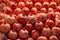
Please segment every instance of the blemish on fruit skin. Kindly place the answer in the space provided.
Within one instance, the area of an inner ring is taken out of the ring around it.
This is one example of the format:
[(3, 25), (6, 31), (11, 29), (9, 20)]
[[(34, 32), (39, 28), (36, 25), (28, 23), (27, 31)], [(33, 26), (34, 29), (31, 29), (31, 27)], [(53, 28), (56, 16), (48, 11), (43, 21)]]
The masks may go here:
[(60, 3), (59, 5), (60, 1), (58, 0), (0, 0), (0, 40), (5, 40), (6, 37), (6, 40), (56, 40), (60, 39), (59, 37), (60, 33)]

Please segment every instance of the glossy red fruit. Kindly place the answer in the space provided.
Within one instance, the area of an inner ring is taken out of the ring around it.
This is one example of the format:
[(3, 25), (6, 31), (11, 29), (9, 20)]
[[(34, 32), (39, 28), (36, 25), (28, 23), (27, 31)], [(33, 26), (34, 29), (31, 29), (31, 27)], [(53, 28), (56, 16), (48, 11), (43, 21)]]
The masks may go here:
[(18, 8), (17, 7), (14, 11), (14, 14), (18, 15), (22, 13), (22, 9)]
[(7, 36), (5, 34), (0, 32), (0, 40), (6, 40), (7, 38)]
[(31, 0), (33, 3), (34, 4), (39, 0)]
[(0, 26), (0, 32), (7, 33), (11, 30), (11, 28), (10, 24), (6, 23), (7, 24), (2, 23)]
[(42, 4), (39, 2), (37, 2), (34, 4), (35, 8), (36, 8), (40, 10), (42, 8)]
[(31, 9), (33, 6), (33, 2), (32, 1), (27, 1), (25, 4), (27, 5), (25, 6)]
[(12, 14), (12, 9), (9, 7), (7, 6), (3, 8), (5, 14)]
[(57, 6), (56, 9), (57, 12), (60, 12), (60, 6)]
[(13, 30), (18, 31), (20, 31), (22, 29), (22, 25), (18, 23), (14, 23), (12, 27), (13, 27)]
[(56, 2), (59, 6), (60, 0), (54, 0), (52, 1)]
[(40, 36), (36, 39), (39, 40), (48, 40), (47, 37), (43, 36)]
[(36, 22), (35, 25), (35, 29), (39, 30), (43, 29), (44, 25), (43, 22), (39, 21), (41, 22)]
[(6, 40), (10, 40), (12, 39), (8, 39)]
[(60, 20), (56, 20), (55, 25), (56, 27), (60, 27)]
[(14, 16), (8, 16), (10, 17), (6, 17), (5, 22), (11, 24), (18, 22), (17, 21)]
[(8, 38), (13, 40), (17, 38), (17, 32), (13, 31), (15, 30), (9, 30), (11, 31), (7, 34)]
[(44, 2), (43, 4), (43, 8), (47, 8), (47, 10), (49, 6), (49, 2)]
[(34, 7), (32, 7), (31, 12), (33, 14), (37, 14), (38, 13), (38, 9)]
[(28, 38), (25, 40), (35, 40), (32, 38)]
[(25, 24), (27, 21), (27, 16), (23, 14), (19, 14), (17, 17), (17, 21), (22, 24)]
[(13, 10), (15, 10), (17, 8), (17, 4), (14, 2), (9, 2), (7, 5)]
[(37, 21), (40, 21), (45, 22), (47, 19), (47, 15), (44, 13), (39, 13), (36, 15)]
[(27, 29), (25, 30), (32, 31), (33, 27), (33, 25), (29, 23), (27, 23), (25, 28)]
[(53, 12), (56, 11), (52, 8), (48, 8), (48, 12)]
[(41, 12), (47, 13), (47, 9), (45, 8), (41, 8)]
[(35, 24), (36, 22), (36, 20), (35, 15), (31, 14), (29, 14), (27, 19), (27, 23)]
[(53, 20), (55, 20), (56, 14), (53, 12), (48, 12), (47, 14), (47, 18)]
[(22, 40), (20, 39), (15, 39), (18, 40)]
[(37, 39), (35, 38), (39, 37), (39, 31), (35, 30), (32, 30), (31, 34), (32, 38)]
[(49, 28), (43, 28), (41, 34), (44, 36), (49, 37), (51, 34), (51, 29)]
[(3, 2), (7, 3), (11, 0), (3, 0)]
[(45, 1), (43, 0), (37, 0), (41, 3), (43, 3)]
[(3, 12), (3, 8), (7, 5), (5, 3), (1, 3), (0, 1), (0, 12)]
[(25, 3), (23, 2), (19, 2), (18, 5), (19, 8), (21, 8), (25, 7)]
[(9, 15), (3, 14), (5, 13), (0, 13), (0, 20), (4, 19)]
[(27, 38), (29, 35), (28, 36), (29, 32), (27, 30), (23, 29), (19, 31), (19, 36), (22, 38)]
[(49, 40), (57, 40), (59, 39), (55, 36), (51, 36), (50, 35)]
[(57, 17), (59, 21), (60, 13), (60, 12), (55, 12), (56, 16), (56, 19)]
[(18, 3), (21, 1), (19, 0), (13, 0)]
[(25, 2), (29, 0), (27, 0), (20, 0), (20, 2), (22, 2), (27, 3)]
[(30, 9), (27, 7), (23, 7), (25, 8), (22, 8), (23, 14), (24, 12), (27, 16), (30, 12)]
[(55, 24), (53, 20), (47, 19), (45, 25), (45, 27), (49, 27), (50, 28), (54, 27), (54, 23)]
[(52, 2), (49, 4), (49, 8), (50, 7), (54, 9), (57, 7), (57, 3), (56, 2)]
[(60, 28), (58, 27), (53, 27), (52, 30), (52, 35), (58, 36), (60, 33)]

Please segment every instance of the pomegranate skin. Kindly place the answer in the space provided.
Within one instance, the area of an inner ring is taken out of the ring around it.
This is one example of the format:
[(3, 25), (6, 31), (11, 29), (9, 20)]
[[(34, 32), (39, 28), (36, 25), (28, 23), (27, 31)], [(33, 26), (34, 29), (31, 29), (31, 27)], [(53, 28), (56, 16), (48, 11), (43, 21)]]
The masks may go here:
[(47, 19), (47, 15), (44, 13), (40, 13), (36, 14), (37, 21), (40, 21), (45, 22)]
[(43, 22), (39, 21), (41, 22), (36, 22), (35, 25), (35, 29), (40, 30), (42, 30), (44, 26)]
[(55, 35), (56, 36), (60, 35), (60, 28), (58, 27), (53, 27), (52, 30), (52, 35)]
[(51, 29), (49, 28), (43, 28), (41, 34), (43, 36), (49, 37), (51, 34)]
[(22, 29), (22, 25), (18, 23), (14, 23), (12, 27), (13, 27), (13, 30), (18, 31), (20, 31)]
[(25, 28), (30, 32), (31, 30), (32, 32), (33, 26), (33, 25), (29, 23), (27, 23)]
[(19, 31), (19, 36), (24, 39), (25, 37), (26, 39), (29, 35), (28, 36), (29, 32), (27, 30), (23, 29)]
[(35, 30), (32, 30), (31, 34), (32, 38), (37, 39), (35, 38), (39, 37), (39, 31)]
[(55, 24), (53, 20), (47, 19), (45, 25), (45, 27), (49, 27), (50, 28), (54, 27)]
[(39, 40), (49, 40), (44, 36), (40, 36), (36, 39)]
[(2, 23), (0, 26), (0, 32), (7, 33), (11, 30), (11, 28), (10, 24), (6, 23), (7, 24)]
[(13, 30), (12, 30), (7, 34), (8, 38), (13, 40), (17, 38), (17, 32), (16, 32)]
[(49, 40), (57, 40), (59, 39), (55, 36), (51, 36), (50, 35)]

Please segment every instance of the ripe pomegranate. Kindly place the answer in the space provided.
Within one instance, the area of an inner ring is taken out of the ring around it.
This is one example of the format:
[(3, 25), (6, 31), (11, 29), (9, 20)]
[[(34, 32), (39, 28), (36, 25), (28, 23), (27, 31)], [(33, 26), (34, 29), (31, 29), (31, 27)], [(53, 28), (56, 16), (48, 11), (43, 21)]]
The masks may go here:
[(43, 29), (44, 25), (43, 22), (39, 21), (41, 22), (36, 22), (35, 25), (35, 29), (39, 30)]
[(51, 36), (50, 35), (49, 40), (57, 40), (59, 39), (55, 36)]
[(49, 19), (47, 19), (45, 25), (45, 27), (49, 27), (50, 28), (54, 27), (54, 21)]
[(10, 24), (6, 23), (7, 24), (2, 23), (0, 26), (0, 32), (7, 33), (11, 30), (11, 28)]
[(36, 14), (37, 21), (40, 21), (45, 22), (47, 19), (47, 15), (44, 13), (40, 13)]
[(31, 34), (32, 38), (37, 39), (35, 38), (39, 37), (39, 31), (35, 30), (32, 30)]
[(55, 26), (58, 27), (60, 27), (60, 20), (56, 20)]
[(17, 21), (14, 16), (10, 16), (6, 18), (5, 21), (7, 23), (12, 24), (17, 22)]
[(7, 38), (5, 34), (0, 32), (0, 40), (6, 40)]
[(34, 4), (39, 0), (31, 0), (33, 3)]
[(37, 14), (38, 13), (38, 9), (34, 7), (31, 8), (31, 13), (33, 14)]
[(33, 25), (29, 23), (27, 23), (25, 28), (27, 29), (25, 30), (32, 31), (33, 27)]
[(35, 40), (32, 38), (28, 38), (25, 40)]
[(43, 0), (37, 0), (41, 3), (43, 3), (45, 1)]
[(8, 4), (11, 9), (14, 10), (17, 8), (17, 4), (14, 2), (9, 2), (9, 4)]
[(36, 39), (39, 40), (49, 40), (44, 36), (40, 36)]
[(36, 22), (36, 20), (35, 15), (31, 14), (29, 14), (27, 19), (27, 23), (35, 24)]
[(27, 15), (30, 13), (30, 9), (28, 7), (24, 7), (22, 10), (24, 14), (25, 13)]
[(60, 6), (57, 6), (55, 11), (60, 12)]
[(18, 5), (19, 8), (21, 8), (25, 7), (25, 3), (23, 2), (19, 2)]
[(45, 8), (41, 8), (41, 12), (47, 13), (47, 9)]
[(29, 35), (28, 36), (29, 32), (27, 30), (23, 29), (19, 31), (19, 36), (22, 38), (27, 38)]
[(51, 29), (49, 28), (43, 28), (41, 34), (44, 36), (49, 37), (51, 34)]
[(43, 4), (43, 8), (47, 8), (47, 10), (49, 6), (49, 2), (44, 2)]
[(11, 0), (3, 0), (3, 2), (7, 3)]
[(50, 7), (54, 9), (57, 7), (57, 3), (56, 2), (52, 2), (49, 4), (49, 8)]
[(0, 13), (0, 20), (5, 19), (7, 17), (9, 16), (3, 13)]
[(53, 12), (56, 11), (52, 8), (48, 8), (48, 12)]
[(56, 14), (53, 12), (48, 12), (47, 14), (47, 18), (53, 20), (55, 20)]
[(35, 8), (36, 8), (40, 10), (42, 8), (42, 4), (39, 2), (37, 2), (34, 4)]
[(25, 4), (27, 5), (25, 6), (31, 9), (33, 6), (33, 2), (32, 1), (27, 1)]
[(12, 9), (9, 7), (7, 6), (3, 8), (5, 14), (12, 14)]
[(22, 24), (25, 24), (27, 21), (27, 16), (24, 14), (19, 14), (17, 17), (17, 21)]
[(9, 30), (11, 31), (7, 34), (8, 38), (13, 40), (17, 38), (17, 32), (13, 31), (15, 30)]
[(1, 3), (0, 1), (0, 12), (3, 12), (3, 8), (7, 5), (5, 3)]
[(21, 12), (22, 14), (22, 9), (18, 8), (17, 7), (14, 11), (14, 14), (19, 15)]
[(59, 6), (60, 0), (54, 0), (52, 1), (56, 2)]
[(56, 36), (60, 35), (60, 28), (58, 27), (53, 27), (52, 30), (52, 34)]
[(18, 40), (22, 40), (20, 39), (15, 39)]
[(18, 31), (20, 31), (22, 29), (22, 25), (18, 23), (14, 23), (12, 27), (13, 27), (13, 30)]

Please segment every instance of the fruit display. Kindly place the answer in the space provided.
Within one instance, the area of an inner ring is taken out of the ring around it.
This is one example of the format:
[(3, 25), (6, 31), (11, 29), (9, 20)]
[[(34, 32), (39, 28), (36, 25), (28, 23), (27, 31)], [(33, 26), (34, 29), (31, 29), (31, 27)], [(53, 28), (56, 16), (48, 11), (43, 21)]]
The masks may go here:
[(0, 40), (60, 40), (60, 0), (0, 0)]

